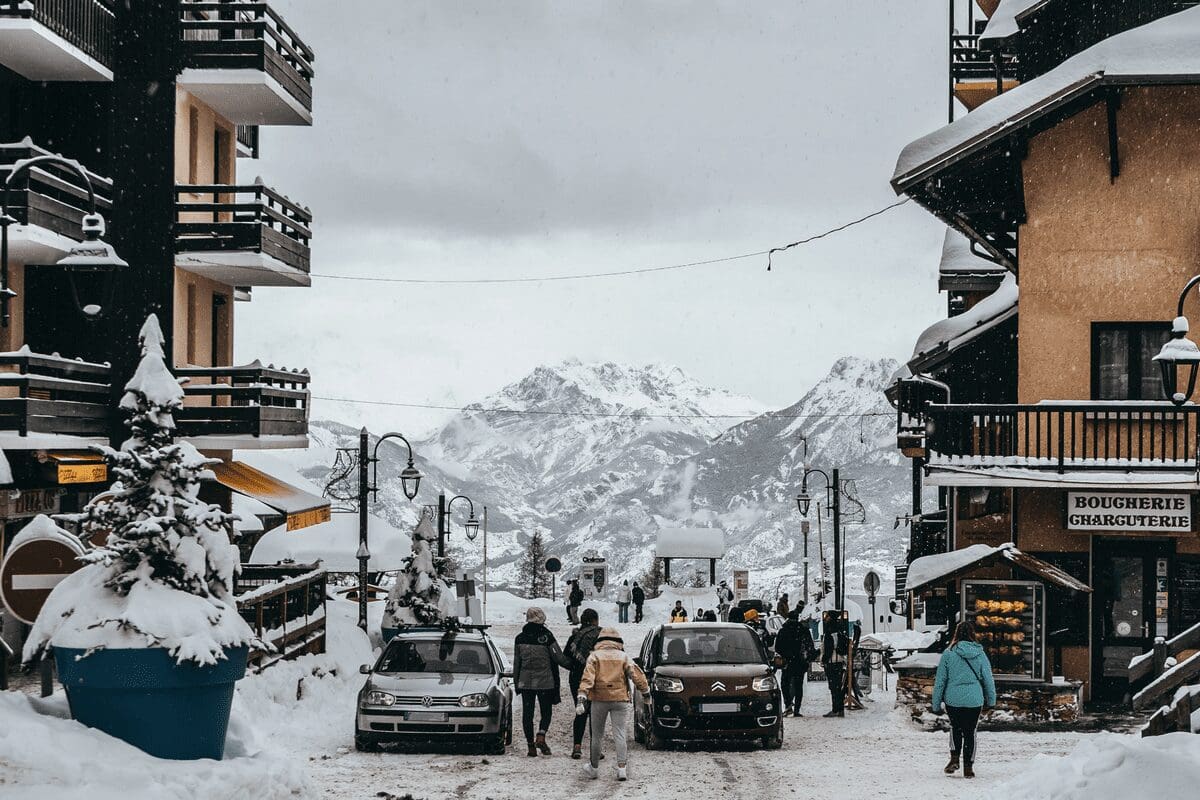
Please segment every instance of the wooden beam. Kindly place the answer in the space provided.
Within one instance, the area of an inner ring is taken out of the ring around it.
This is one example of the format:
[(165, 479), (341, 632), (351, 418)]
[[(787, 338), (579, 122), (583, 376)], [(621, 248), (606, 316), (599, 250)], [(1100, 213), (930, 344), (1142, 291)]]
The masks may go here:
[(1106, 101), (1107, 128), (1109, 151), (1110, 183), (1114, 183), (1120, 173), (1118, 122), (1118, 112), (1121, 102), (1120, 88), (1112, 87), (1106, 94)]

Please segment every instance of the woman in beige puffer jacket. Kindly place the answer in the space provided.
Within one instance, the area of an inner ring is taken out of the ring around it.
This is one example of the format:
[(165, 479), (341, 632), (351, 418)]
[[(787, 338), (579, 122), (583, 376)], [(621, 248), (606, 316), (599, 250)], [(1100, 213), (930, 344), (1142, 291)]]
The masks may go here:
[(586, 701), (591, 700), (591, 745), (589, 762), (585, 767), (585, 774), (592, 779), (597, 778), (606, 721), (611, 717), (617, 753), (617, 778), (622, 781), (627, 779), (627, 729), (632, 698), (629, 686), (631, 681), (642, 693), (648, 693), (649, 687), (645, 675), (623, 650), (623, 641), (616, 628), (603, 628), (586, 663), (577, 698), (576, 714), (583, 714), (586, 709)]

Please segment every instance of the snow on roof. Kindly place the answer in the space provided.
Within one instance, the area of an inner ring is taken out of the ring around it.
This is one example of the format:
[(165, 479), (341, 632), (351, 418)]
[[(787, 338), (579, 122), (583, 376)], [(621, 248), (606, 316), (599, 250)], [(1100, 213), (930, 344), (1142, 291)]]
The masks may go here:
[(724, 530), (712, 528), (661, 528), (658, 534), (655, 555), (660, 558), (695, 558), (699, 559), (724, 558), (726, 551)]
[(972, 251), (970, 239), (954, 228), (947, 228), (942, 250), (939, 271), (943, 275), (976, 274), (995, 274), (1008, 272), (1005, 267), (983, 258)]
[(980, 37), (981, 41), (1006, 39), (1019, 31), (1018, 17), (1034, 7), (1042, 4), (1046, 0), (1000, 0), (999, 5), (989, 19), (985, 28)]
[(952, 156), (993, 138), (1008, 136), (1015, 129), (1051, 110), (1055, 105), (1052, 101), (1064, 94), (1083, 94), (1105, 80), (1130, 79), (1136, 82), (1163, 76), (1187, 77), (1200, 84), (1200, 7), (1193, 7), (1137, 28), (1115, 35), (1073, 56), (1054, 69), (999, 95), (956, 121), (910, 143), (901, 153), (892, 179), (894, 184), (908, 184), (917, 172), (925, 172)]
[(939, 350), (952, 352), (1015, 315), (1018, 303), (1018, 286), (1015, 276), (1009, 273), (993, 293), (962, 314), (939, 321), (928, 328), (920, 335), (914, 348), (913, 356), (907, 364), (915, 373), (920, 371), (920, 360)]
[(1195, 475), (1180, 471), (1128, 470), (1128, 460), (1112, 464), (1112, 470), (1094, 470), (1105, 463), (1106, 459), (1088, 459), (1088, 471), (1067, 471), (1062, 474), (1032, 467), (1033, 459), (1024, 459), (1020, 466), (991, 465), (998, 459), (988, 458), (986, 463), (955, 459), (952, 464), (942, 463), (944, 457), (935, 457), (931, 463), (927, 483), (929, 487), (952, 486), (1027, 487), (1040, 488), (1067, 487), (1078, 489), (1110, 489), (1116, 486), (1133, 486), (1143, 489), (1173, 489), (1196, 490)]
[(1090, 588), (1057, 567), (1022, 551), (1011, 542), (995, 547), (983, 544), (978, 544), (950, 552), (917, 558), (909, 566), (906, 581), (906, 591), (913, 592), (937, 582), (948, 582), (970, 568), (987, 566), (993, 559), (999, 558), (1043, 581), (1064, 589), (1080, 592), (1091, 592)]
[(936, 669), (940, 663), (941, 653), (915, 652), (906, 657), (892, 663), (893, 668), (898, 669)]
[[(354, 513), (335, 512), (330, 521), (288, 532), (285, 524), (268, 532), (256, 544), (251, 557), (251, 563), (270, 564), (288, 560), (303, 564), (319, 561), (325, 569), (331, 572), (358, 572), (357, 552), (359, 544), (358, 515)], [(400, 569), (404, 560), (411, 552), (411, 538), (374, 514), (368, 516), (369, 572), (382, 572)]]

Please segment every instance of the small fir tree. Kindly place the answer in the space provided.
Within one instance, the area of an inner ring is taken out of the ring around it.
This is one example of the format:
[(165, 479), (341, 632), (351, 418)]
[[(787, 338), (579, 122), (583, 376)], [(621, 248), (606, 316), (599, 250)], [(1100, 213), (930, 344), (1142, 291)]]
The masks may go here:
[(424, 507), (412, 535), (412, 553), (406, 559), (388, 599), (385, 613), (401, 625), (435, 625), (445, 623), (453, 614), (453, 599), (446, 573), (446, 559), (434, 555), (438, 534), (432, 510)]
[(529, 599), (548, 596), (551, 579), (545, 568), (547, 557), (543, 536), (540, 529), (535, 529), (519, 566), (518, 583)]
[(661, 592), (661, 588), (665, 582), (665, 574), (662, 560), (652, 555), (649, 566), (645, 572), (639, 577), (639, 582), (649, 598), (657, 597)]

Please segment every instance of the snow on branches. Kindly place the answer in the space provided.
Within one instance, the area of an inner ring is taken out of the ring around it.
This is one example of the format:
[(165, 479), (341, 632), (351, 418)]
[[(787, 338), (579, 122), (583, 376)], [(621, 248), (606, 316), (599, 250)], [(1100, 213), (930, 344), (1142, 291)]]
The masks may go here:
[(432, 510), (425, 507), (411, 537), (413, 553), (407, 557), (387, 600), (385, 615), (400, 625), (434, 625), (442, 623), (453, 614), (453, 597), (445, 577), (446, 559), (435, 556), (433, 548), (437, 541), (437, 531)]
[(101, 448), (115, 481), (110, 490), (95, 498), (81, 513), (62, 517), (78, 525), (84, 542), (104, 537), (105, 543), (80, 558), (88, 565), (59, 584), (49, 597), (25, 647), (25, 660), (35, 658), (50, 646), (87, 649), (163, 647), (178, 660), (209, 664), (224, 658), (224, 648), (255, 644), (253, 633), (239, 615), (232, 594), (239, 565), (238, 550), (230, 541), (234, 516), (198, 498), (201, 480), (210, 476), (209, 460), (188, 443), (176, 442), (173, 412), (182, 407), (184, 394), (179, 380), (172, 375), (165, 361), (164, 338), (156, 316), (150, 315), (140, 333), (142, 358), (119, 405), (128, 415), (131, 434), (119, 450)]

